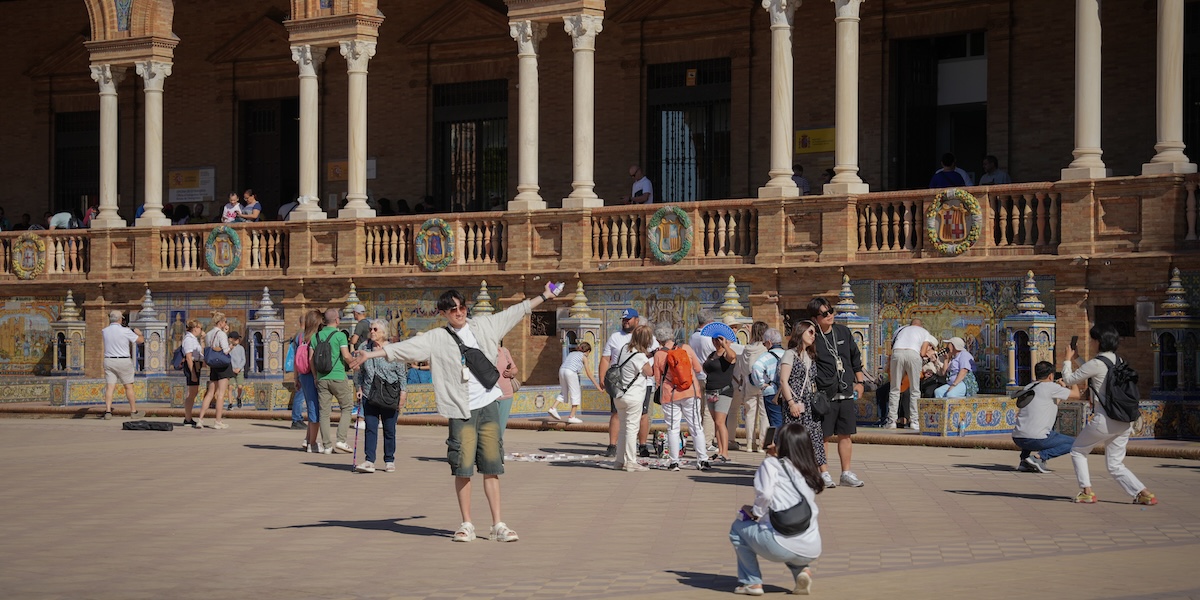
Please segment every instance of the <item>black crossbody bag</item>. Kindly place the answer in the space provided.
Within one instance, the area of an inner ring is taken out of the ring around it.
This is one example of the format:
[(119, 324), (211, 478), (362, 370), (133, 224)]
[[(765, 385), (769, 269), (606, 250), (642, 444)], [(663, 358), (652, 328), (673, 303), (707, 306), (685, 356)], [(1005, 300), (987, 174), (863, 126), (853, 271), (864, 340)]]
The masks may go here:
[(805, 533), (810, 527), (813, 514), (811, 506), (796, 483), (790, 470), (780, 460), (781, 466), (799, 495), (799, 501), (794, 505), (782, 511), (770, 511), (769, 516), (772, 527), (778, 533), (787, 537), (791, 537)]
[(492, 389), (497, 383), (500, 376), (496, 367), (480, 349), (467, 347), (448, 325), (445, 330), (450, 334), (457, 344), (462, 357), (462, 362), (486, 389)]

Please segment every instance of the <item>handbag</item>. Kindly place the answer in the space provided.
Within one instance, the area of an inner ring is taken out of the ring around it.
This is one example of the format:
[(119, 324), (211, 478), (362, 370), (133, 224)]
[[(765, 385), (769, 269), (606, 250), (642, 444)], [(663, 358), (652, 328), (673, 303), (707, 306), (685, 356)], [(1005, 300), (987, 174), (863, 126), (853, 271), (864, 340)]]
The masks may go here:
[(223, 352), (212, 347), (207, 347), (204, 352), (204, 362), (213, 370), (225, 369), (231, 366), (231, 360), (230, 355)]
[(822, 420), (824, 416), (830, 413), (831, 409), (830, 401), (828, 396), (825, 392), (815, 389), (815, 383), (812, 379), (812, 374), (816, 367), (815, 363), (810, 363), (806, 376), (805, 382), (801, 387), (802, 393), (807, 387), (811, 386), (813, 390), (809, 407), (811, 413), (814, 421), (818, 421)]
[(448, 325), (445, 329), (458, 345), (462, 358), (463, 363), (483, 386), (485, 390), (493, 388), (499, 380), (500, 375), (496, 367), (480, 349), (467, 347)]
[(367, 396), (367, 403), (372, 406), (385, 410), (398, 410), (399, 406), (399, 401), (402, 390), (402, 386), (400, 381), (390, 382), (385, 381), (380, 375), (376, 374), (372, 379), (371, 387)]
[(520, 389), (523, 384), (516, 376), (510, 377), (510, 382), (514, 395)]
[(796, 483), (790, 470), (780, 461), (781, 465), (799, 496), (799, 501), (793, 506), (781, 511), (769, 511), (769, 518), (773, 529), (778, 533), (786, 537), (791, 537), (805, 533), (810, 527), (813, 514), (812, 508)]

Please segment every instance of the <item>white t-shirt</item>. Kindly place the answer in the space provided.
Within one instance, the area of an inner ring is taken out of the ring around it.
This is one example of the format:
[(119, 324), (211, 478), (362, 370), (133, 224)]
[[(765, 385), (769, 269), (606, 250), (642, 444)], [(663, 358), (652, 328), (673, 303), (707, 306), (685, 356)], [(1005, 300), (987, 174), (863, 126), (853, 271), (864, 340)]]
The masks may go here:
[(775, 541), (784, 548), (798, 555), (813, 558), (819, 557), (822, 550), (822, 543), (818, 525), (819, 508), (815, 500), (815, 493), (792, 465), (773, 457), (766, 457), (755, 474), (754, 483), (756, 498), (751, 510), (756, 516), (762, 517), (770, 511), (783, 511), (797, 504), (802, 496), (808, 503), (813, 511), (809, 529), (803, 533), (790, 537), (784, 536), (774, 531), (769, 518), (761, 518), (759, 523), (764, 524), (774, 533)]
[(902, 327), (897, 331), (893, 345), (892, 350), (910, 350), (919, 352), (923, 344), (928, 341), (931, 337), (930, 333), (922, 327), (913, 325), (908, 325)]
[[(475, 410), (486, 406), (502, 397), (502, 392), (497, 384), (489, 389), (484, 387), (474, 374), (467, 370), (469, 403), (469, 410)], [(462, 342), (463, 346), (470, 348), (480, 349), (478, 342), (467, 323), (462, 329), (453, 331)]]
[(1057, 416), (1058, 407), (1055, 400), (1063, 400), (1069, 397), (1069, 390), (1053, 382), (1039, 381), (1027, 385), (1024, 389), (1034, 388), (1034, 397), (1025, 407), (1020, 408), (1016, 420), (1016, 426), (1011, 434), (1015, 438), (1038, 439), (1045, 439), (1053, 427)]
[(182, 350), (184, 355), (191, 353), (194, 360), (201, 359), (203, 354), (201, 345), (197, 337), (190, 332), (187, 332), (184, 337), (182, 343)]
[(642, 369), (650, 359), (645, 352), (637, 352), (631, 356), (632, 349), (625, 347), (613, 358), (613, 368), (619, 365), (621, 366), (621, 383), (622, 387), (629, 383), (623, 395), (633, 392), (639, 392), (644, 394), (644, 389), (650, 385), (650, 379), (643, 374)]
[(104, 343), (104, 358), (131, 358), (130, 344), (136, 342), (138, 336), (130, 329), (114, 322), (109, 325), (102, 330), (102, 335)]
[(223, 209), (222, 216), (222, 223), (233, 223), (242, 213), (242, 206), (238, 203), (231, 204), (226, 204)]
[(208, 347), (221, 351), (230, 352), (231, 348), (226, 332), (219, 328), (215, 327), (206, 334), (206, 343)]
[(651, 197), (644, 203), (649, 204), (654, 203), (654, 191), (652, 183), (647, 177), (644, 176), (632, 185), (630, 200), (636, 203), (639, 202), (636, 198), (640, 192), (641, 193), (649, 195)]
[[(610, 366), (616, 366), (617, 362), (616, 358), (619, 353), (631, 340), (632, 332), (627, 333), (619, 330), (610, 335), (603, 352), (602, 357), (610, 357)], [(660, 347), (657, 340), (652, 340), (649, 350), (652, 351)]]

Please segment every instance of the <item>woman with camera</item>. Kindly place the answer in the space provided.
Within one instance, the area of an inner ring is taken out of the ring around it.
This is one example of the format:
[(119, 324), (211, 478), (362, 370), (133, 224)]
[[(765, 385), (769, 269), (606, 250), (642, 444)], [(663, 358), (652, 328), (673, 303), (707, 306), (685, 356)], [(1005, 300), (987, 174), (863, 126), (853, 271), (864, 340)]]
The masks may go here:
[[(355, 467), (355, 471), (362, 473), (374, 473), (379, 426), (381, 422), (383, 428), (385, 472), (395, 472), (396, 422), (400, 410), (406, 405), (407, 364), (403, 362), (391, 362), (385, 357), (367, 359), (357, 371), (358, 398), (362, 403), (365, 419), (364, 462)], [(374, 318), (370, 323), (368, 339), (365, 350), (369, 352), (382, 347), (387, 344), (390, 337), (388, 321)]]

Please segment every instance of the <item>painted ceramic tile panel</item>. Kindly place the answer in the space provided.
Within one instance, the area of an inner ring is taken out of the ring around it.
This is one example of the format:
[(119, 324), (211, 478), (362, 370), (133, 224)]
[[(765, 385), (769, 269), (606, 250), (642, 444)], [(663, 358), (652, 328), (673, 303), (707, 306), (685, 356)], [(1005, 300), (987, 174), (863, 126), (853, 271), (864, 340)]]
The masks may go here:
[(8, 299), (0, 309), (0, 375), (49, 374), (53, 357), (51, 345), (52, 335), (50, 324), (57, 320), (61, 306), (61, 299), (27, 297)]

